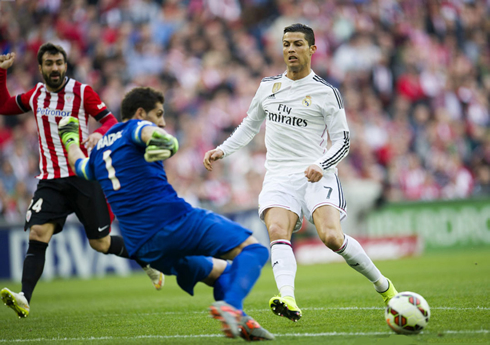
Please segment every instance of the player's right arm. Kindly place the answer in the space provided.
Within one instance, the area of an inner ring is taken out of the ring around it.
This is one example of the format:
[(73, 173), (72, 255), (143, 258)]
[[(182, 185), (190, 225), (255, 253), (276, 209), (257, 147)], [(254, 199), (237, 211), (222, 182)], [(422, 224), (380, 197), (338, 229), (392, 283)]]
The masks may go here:
[(152, 123), (148, 121), (139, 121), (138, 126), (136, 126), (131, 135), (133, 142), (142, 146), (146, 145), (144, 157), (147, 162), (153, 162), (167, 159), (173, 156), (178, 151), (179, 145), (177, 139), (168, 133), (163, 129), (156, 126)]
[(265, 119), (265, 113), (261, 104), (263, 96), (262, 88), (263, 84), (261, 84), (258, 89), (250, 105), (247, 115), (235, 130), (230, 137), (215, 149), (206, 152), (203, 161), (204, 166), (208, 171), (212, 171), (212, 162), (232, 154), (248, 144), (260, 130), (262, 124)]
[(20, 95), (16, 96), (11, 96), (7, 88), (6, 79), (7, 81), (7, 69), (11, 67), (15, 59), (15, 53), (7, 53), (9, 54), (0, 55), (0, 114), (5, 115), (16, 115), (24, 113), (30, 110), (28, 103), (29, 98), (32, 94), (33, 90), (25, 94)]

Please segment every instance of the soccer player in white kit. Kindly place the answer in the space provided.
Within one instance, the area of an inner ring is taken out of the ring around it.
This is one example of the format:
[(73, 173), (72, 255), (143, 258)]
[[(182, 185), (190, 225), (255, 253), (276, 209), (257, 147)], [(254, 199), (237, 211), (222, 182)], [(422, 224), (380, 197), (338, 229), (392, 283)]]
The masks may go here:
[[(346, 215), (346, 206), (337, 172), (336, 165), (349, 153), (350, 138), (343, 101), (338, 90), (313, 72), (310, 60), (316, 49), (313, 30), (304, 24), (294, 24), (284, 29), (283, 41), (283, 54), (287, 69), (283, 74), (263, 79), (251, 103), (247, 116), (231, 136), (222, 144), (205, 154), (203, 162), (207, 170), (212, 170), (212, 162), (230, 155), (250, 142), (259, 131), (262, 123), (266, 121), (265, 141), (267, 153), (265, 166), (267, 170), (259, 198), (259, 214), (268, 229), (270, 240), (272, 269), (280, 295), (271, 298), (269, 304), (275, 314), (297, 322), (303, 315), (295, 300), (294, 283), (297, 267), (290, 240), (293, 232), (299, 230), (304, 216), (315, 225), (320, 238), (327, 247), (343, 257), (348, 264), (374, 284), (376, 291), (381, 294), (386, 304), (397, 292), (391, 281), (384, 277), (355, 239), (343, 233), (340, 222)], [(332, 144), (327, 148), (328, 137)]]

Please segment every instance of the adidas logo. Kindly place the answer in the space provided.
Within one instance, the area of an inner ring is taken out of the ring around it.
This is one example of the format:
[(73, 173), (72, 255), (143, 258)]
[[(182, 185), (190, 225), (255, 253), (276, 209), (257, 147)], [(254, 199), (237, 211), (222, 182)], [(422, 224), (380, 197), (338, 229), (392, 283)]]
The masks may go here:
[(280, 262), (276, 261), (272, 264), (272, 268), (273, 267), (277, 264), (280, 264), (278, 263)]
[(268, 96), (268, 99), (275, 99), (275, 94), (270, 94), (272, 95)]

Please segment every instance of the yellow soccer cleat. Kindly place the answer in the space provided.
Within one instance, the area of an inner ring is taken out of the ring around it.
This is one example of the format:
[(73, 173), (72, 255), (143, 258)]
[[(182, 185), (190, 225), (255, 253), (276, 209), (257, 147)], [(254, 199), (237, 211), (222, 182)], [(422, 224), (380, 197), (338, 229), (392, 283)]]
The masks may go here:
[(25, 297), (23, 292), (17, 293), (13, 292), (7, 288), (5, 288), (0, 291), (1, 299), (3, 300), (4, 304), (15, 311), (19, 318), (26, 318), (29, 314), (30, 307), (26, 298)]
[(386, 306), (389, 302), (395, 295), (399, 294), (398, 293), (392, 282), (387, 278), (387, 279), (389, 286), (387, 290), (383, 292), (378, 292), (382, 297)]
[(283, 316), (295, 322), (297, 322), (302, 316), (301, 310), (297, 305), (294, 298), (289, 296), (283, 297), (279, 295), (271, 298), (269, 302), (269, 305), (273, 313), (279, 316)]

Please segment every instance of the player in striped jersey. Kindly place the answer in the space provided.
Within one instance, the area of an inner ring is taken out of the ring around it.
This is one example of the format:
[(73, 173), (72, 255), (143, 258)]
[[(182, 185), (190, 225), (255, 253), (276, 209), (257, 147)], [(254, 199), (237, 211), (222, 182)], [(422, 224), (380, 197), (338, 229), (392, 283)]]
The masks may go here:
[[(320, 238), (326, 246), (343, 257), (348, 264), (371, 281), (386, 303), (397, 293), (393, 284), (383, 276), (355, 239), (343, 233), (340, 222), (346, 215), (347, 210), (336, 168), (337, 164), (349, 153), (350, 136), (342, 99), (338, 90), (313, 72), (311, 68), (311, 58), (316, 49), (313, 30), (304, 24), (294, 24), (284, 29), (283, 41), (283, 55), (287, 68), (283, 74), (263, 79), (259, 87), (243, 122), (223, 144), (205, 154), (203, 163), (208, 170), (212, 170), (212, 162), (230, 155), (249, 143), (259, 131), (262, 123), (266, 122), (265, 144), (267, 149), (266, 164), (267, 169), (259, 199), (259, 214), (267, 227), (271, 243), (271, 261), (279, 295), (271, 298), (269, 304), (275, 314), (297, 321), (303, 315), (295, 302), (294, 283), (297, 267), (290, 240), (293, 232), (299, 230), (304, 216), (315, 225)], [(328, 138), (332, 144), (327, 148)]]
[[(112, 217), (99, 184), (78, 178), (69, 166), (67, 154), (58, 133), (58, 124), (61, 119), (68, 116), (76, 117), (80, 123), (80, 136), (85, 146), (81, 147), (85, 153), (92, 148), (107, 130), (118, 122), (91, 87), (66, 76), (67, 64), (67, 56), (62, 47), (47, 43), (41, 46), (37, 56), (40, 72), (44, 80), (26, 93), (11, 97), (6, 85), (7, 69), (12, 66), (15, 58), (15, 52), (0, 56), (0, 115), (16, 115), (31, 111), (36, 119), (39, 137), (40, 167), (39, 184), (26, 214), (25, 230), (29, 229), (29, 244), (23, 267), (21, 293), (15, 293), (6, 288), (2, 289), (0, 293), (4, 302), (16, 312), (19, 317), (27, 317), (29, 313), (29, 305), (34, 288), (41, 276), (44, 268), (46, 250), (52, 235), (61, 232), (68, 215), (74, 212), (84, 226), (91, 247), (100, 252), (129, 258), (122, 236), (109, 236)], [(138, 261), (159, 291), (163, 283), (163, 274), (153, 269), (143, 262)], [(88, 125), (90, 115), (103, 125), (90, 135)]]

